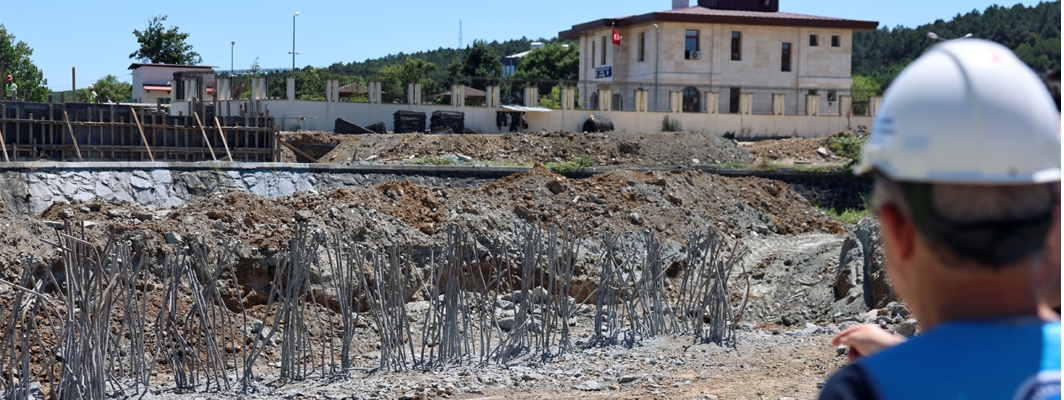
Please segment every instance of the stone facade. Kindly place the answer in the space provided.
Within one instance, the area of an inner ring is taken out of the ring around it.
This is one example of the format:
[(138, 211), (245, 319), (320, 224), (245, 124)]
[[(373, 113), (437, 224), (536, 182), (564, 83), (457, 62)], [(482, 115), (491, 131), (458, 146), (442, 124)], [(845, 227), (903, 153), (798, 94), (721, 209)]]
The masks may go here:
[[(613, 21), (609, 24), (588, 23), (561, 34), (562, 38), (574, 38), (580, 41), (580, 75), (582, 101), (593, 103), (591, 96), (601, 90), (609, 90), (614, 109), (635, 110), (635, 91), (642, 89), (648, 91), (650, 110), (665, 111), (669, 109), (671, 92), (681, 92), (689, 86), (697, 91), (697, 103), (684, 111), (709, 112), (707, 94), (716, 93), (716, 112), (727, 113), (731, 110), (731, 88), (739, 88), (739, 93), (753, 93), (752, 112), (762, 114), (773, 113), (773, 94), (784, 94), (783, 114), (806, 114), (806, 94), (813, 88), (821, 98), (822, 115), (831, 114), (832, 106), (849, 93), (851, 82), (852, 28), (841, 26), (796, 26), (793, 19), (781, 19), (780, 25), (764, 24), (772, 18), (762, 18), (758, 24), (742, 23), (742, 18), (734, 17), (731, 23), (697, 15), (652, 13)], [(689, 57), (685, 49), (687, 31), (697, 32), (699, 58)], [(732, 60), (732, 32), (740, 34), (740, 60)], [(789, 44), (789, 72), (783, 65), (783, 43)], [(610, 39), (614, 27), (622, 37), (622, 46), (614, 45)], [(609, 77), (599, 77), (595, 71), (608, 67), (612, 72)], [(664, 16), (684, 15), (683, 21), (671, 21)], [(867, 26), (874, 23), (830, 19), (836, 21), (861, 23)], [(701, 7), (690, 7), (696, 11), (705, 9)], [(819, 25), (847, 25), (841, 23)]]

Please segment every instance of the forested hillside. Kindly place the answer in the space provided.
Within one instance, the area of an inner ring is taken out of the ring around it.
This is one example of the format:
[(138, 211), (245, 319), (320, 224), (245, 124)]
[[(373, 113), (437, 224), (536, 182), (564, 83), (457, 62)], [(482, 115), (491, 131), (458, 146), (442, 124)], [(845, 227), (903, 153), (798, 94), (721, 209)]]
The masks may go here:
[[(403, 53), (394, 54), (375, 59), (368, 59), (364, 61), (355, 61), (344, 64), (340, 62), (332, 64), (327, 68), (331, 72), (339, 74), (364, 76), (374, 74), (384, 67), (405, 64), (407, 57), (425, 61), (445, 69), (455, 61), (465, 57), (465, 49), (439, 48), (438, 49), (407, 54)], [(534, 40), (523, 37), (519, 39), (502, 42), (494, 41), (486, 44), (488, 48), (501, 57), (529, 50), (532, 42), (537, 41), (549, 43), (557, 39), (544, 39)]]
[(959, 14), (949, 21), (940, 20), (914, 28), (898, 27), (855, 33), (853, 40), (853, 75), (870, 77), (885, 89), (902, 68), (934, 44), (935, 40), (928, 37), (928, 32), (933, 32), (943, 39), (960, 38), (970, 33), (973, 37), (986, 39), (1001, 43), (1014, 51), (1024, 61), (1039, 73), (1060, 67), (1061, 51), (1061, 4), (1059, 0), (1027, 7), (1020, 4), (1010, 7), (992, 6), (983, 11), (974, 10), (963, 15)]

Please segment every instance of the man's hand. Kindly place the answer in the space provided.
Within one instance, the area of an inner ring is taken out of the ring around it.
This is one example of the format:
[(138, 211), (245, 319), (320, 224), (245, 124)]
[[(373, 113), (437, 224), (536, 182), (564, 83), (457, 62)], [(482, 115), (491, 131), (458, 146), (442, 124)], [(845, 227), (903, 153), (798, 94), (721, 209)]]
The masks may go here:
[(849, 359), (852, 361), (861, 356), (865, 356), (870, 355), (897, 344), (903, 342), (905, 339), (888, 332), (873, 324), (858, 324), (850, 327), (842, 331), (833, 337), (832, 344), (836, 346), (842, 345), (850, 348), (848, 355)]

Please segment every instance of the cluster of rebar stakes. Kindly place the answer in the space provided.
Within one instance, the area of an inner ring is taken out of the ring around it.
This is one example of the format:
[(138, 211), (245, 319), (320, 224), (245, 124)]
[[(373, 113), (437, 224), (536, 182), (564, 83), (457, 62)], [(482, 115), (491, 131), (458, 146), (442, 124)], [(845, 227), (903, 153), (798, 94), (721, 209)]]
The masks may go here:
[[(581, 247), (586, 232), (574, 224), (547, 227), (531, 224), (515, 226), (514, 246), (507, 246), (501, 237), (479, 236), (460, 226), (447, 226), (445, 247), (430, 251), (426, 265), (416, 265), (411, 249), (373, 249), (346, 240), (342, 235), (313, 232), (301, 223), (272, 273), (265, 308), (246, 308), (234, 258), (235, 242), (211, 248), (202, 237), (191, 241), (160, 261), (133, 250), (132, 242), (112, 236), (102, 248), (85, 241), (84, 231), (70, 224), (57, 232), (53, 245), (62, 253), (62, 268), (31, 268), (36, 260), (27, 260), (18, 282), (0, 281), (14, 299), (0, 308), (0, 385), (5, 397), (25, 398), (39, 392), (44, 381), (54, 398), (101, 398), (112, 394), (147, 393), (155, 376), (169, 374), (177, 391), (256, 391), (259, 372), (272, 371), (257, 363), (269, 345), (280, 348), (279, 381), (334, 377), (357, 371), (374, 372), (439, 369), (462, 365), (507, 364), (519, 359), (542, 362), (591, 347), (617, 345), (632, 346), (655, 336), (681, 334), (701, 343), (731, 344), (750, 291), (734, 302), (728, 284), (746, 250), (711, 232), (689, 235), (683, 259), (663, 254), (662, 242), (652, 233), (643, 233), (641, 246), (625, 245), (618, 235), (603, 234), (603, 253), (584, 257)], [(379, 337), (379, 364), (372, 368), (356, 367), (356, 329), (368, 329)], [(429, 299), (420, 326), (412, 323), (407, 303), (416, 296)], [(590, 316), (594, 327), (589, 337), (573, 338), (570, 329), (579, 315)], [(502, 302), (512, 304), (511, 326), (500, 327)], [(228, 305), (222, 292), (238, 294)]]

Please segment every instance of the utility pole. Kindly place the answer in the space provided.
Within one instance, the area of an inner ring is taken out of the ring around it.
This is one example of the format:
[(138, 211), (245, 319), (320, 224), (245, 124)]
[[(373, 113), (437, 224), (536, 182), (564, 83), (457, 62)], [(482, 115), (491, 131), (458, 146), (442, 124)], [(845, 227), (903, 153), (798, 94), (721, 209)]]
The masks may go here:
[(293, 16), (293, 33), (292, 50), (291, 55), (292, 53), (292, 70), (294, 75), (296, 67), (296, 55), (298, 54), (296, 51), (296, 17), (300, 15), (300, 12), (295, 12)]
[(234, 55), (235, 41), (231, 41), (231, 70), (230, 75), (233, 75), (234, 71)]

